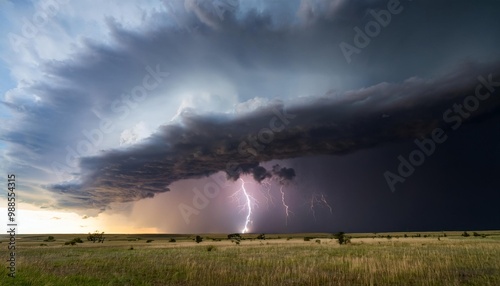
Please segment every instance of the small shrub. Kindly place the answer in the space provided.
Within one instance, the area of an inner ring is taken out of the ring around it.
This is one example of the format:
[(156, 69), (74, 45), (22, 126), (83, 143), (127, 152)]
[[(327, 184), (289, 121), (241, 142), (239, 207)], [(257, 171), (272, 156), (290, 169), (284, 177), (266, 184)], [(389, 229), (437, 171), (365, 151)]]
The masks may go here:
[(340, 245), (345, 244), (351, 243), (350, 242), (350, 238), (346, 236), (344, 232), (339, 232), (335, 234), (334, 235), (334, 239), (335, 237)]
[(473, 232), (473, 236), (476, 237), (482, 236), (476, 232)]
[(321, 242), (322, 241), (318, 239), (314, 241), (317, 243), (320, 244)]
[(197, 235), (195, 239), (196, 243), (199, 243), (203, 241), (203, 238), (201, 236)]
[(386, 239), (387, 238), (389, 240), (392, 238), (391, 235), (387, 235)]
[(240, 240), (241, 239), (241, 235), (238, 233), (232, 233), (234, 234), (230, 234), (226, 237), (228, 237), (228, 239), (236, 239)]
[(176, 242), (176, 239), (172, 238), (170, 238), (169, 242), (172, 242), (170, 243), (175, 242)]
[(464, 237), (468, 237), (471, 235), (469, 234), (468, 234), (465, 230), (463, 234), (462, 232), (462, 236)]
[(52, 236), (48, 236), (48, 238), (43, 241), (47, 242), (51, 242), (55, 241), (55, 238)]
[(154, 241), (155, 240), (150, 240), (152, 239), (148, 240), (147, 239), (146, 243), (150, 243)]
[(304, 237), (304, 241), (310, 241), (311, 238), (309, 237)]
[(41, 246), (48, 246), (48, 245), (43, 243), (41, 244), (39, 245)]
[(404, 238), (407, 238), (409, 236), (406, 234), (404, 234)]
[(133, 246), (129, 246), (131, 247), (127, 250), (134, 250)]
[(208, 245), (210, 246), (207, 246), (207, 251), (211, 252), (209, 251), (215, 251), (216, 249), (216, 247), (212, 245)]
[(83, 243), (82, 239), (79, 237), (75, 238), (72, 240), (77, 243)]

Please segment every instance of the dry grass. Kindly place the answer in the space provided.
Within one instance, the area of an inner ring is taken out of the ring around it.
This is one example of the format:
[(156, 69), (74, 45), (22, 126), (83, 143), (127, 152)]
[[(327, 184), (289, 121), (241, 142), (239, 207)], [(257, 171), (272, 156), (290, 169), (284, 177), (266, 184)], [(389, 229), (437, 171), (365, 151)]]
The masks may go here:
[[(74, 246), (64, 246), (62, 242), (73, 239), (76, 235), (54, 235), (57, 241), (39, 245), (46, 236), (21, 237), (19, 241), (17, 278), (13, 279), (6, 277), (6, 268), (2, 267), (0, 273), (3, 277), (0, 284), (5, 285), (294, 285), (500, 285), (500, 240), (497, 236), (463, 238), (459, 236), (416, 238), (381, 238), (363, 237), (353, 238), (350, 245), (340, 245), (327, 234), (298, 234), (294, 235), (273, 235), (274, 239), (262, 240), (242, 240), (239, 246), (229, 240), (215, 241), (207, 238), (199, 245), (187, 237), (176, 237), (177, 243), (168, 243), (169, 236), (141, 236), (140, 241), (124, 235), (108, 236), (111, 240), (101, 244), (85, 243)], [(310, 241), (303, 241), (304, 236), (316, 237)], [(209, 245), (216, 246), (210, 251), (206, 250)], [(154, 239), (153, 243), (146, 243), (146, 239)], [(314, 239), (320, 239), (321, 243), (315, 243)], [(223, 236), (207, 235), (214, 238)]]

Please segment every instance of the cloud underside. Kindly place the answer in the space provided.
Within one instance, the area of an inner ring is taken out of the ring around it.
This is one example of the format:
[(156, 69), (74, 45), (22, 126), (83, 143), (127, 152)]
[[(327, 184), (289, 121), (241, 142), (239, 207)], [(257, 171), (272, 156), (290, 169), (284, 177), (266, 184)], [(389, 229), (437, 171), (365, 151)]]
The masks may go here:
[[(459, 71), (434, 79), (411, 78), (399, 84), (383, 83), (358, 90), (341, 93), (328, 93), (319, 98), (305, 98), (300, 101), (286, 104), (280, 101), (275, 101), (243, 115), (214, 114), (200, 115), (188, 109), (181, 113), (179, 124), (163, 126), (143, 142), (124, 149), (111, 150), (98, 156), (81, 158), (80, 165), (79, 183), (62, 183), (49, 186), (50, 190), (62, 195), (59, 204), (66, 207), (105, 209), (111, 202), (129, 202), (151, 197), (169, 190), (168, 186), (178, 180), (200, 178), (222, 171), (226, 172), (229, 179), (236, 179), (243, 174), (251, 174), (258, 181), (275, 176), (283, 181), (295, 177), (294, 170), (277, 166), (268, 171), (260, 163), (282, 159), (288, 159), (314, 155), (340, 155), (398, 140), (428, 137), (437, 127), (449, 132), (461, 122), (472, 123), (497, 115), (500, 101), (494, 92), (488, 99), (480, 99), (475, 95), (478, 85), (484, 85), (479, 90), (482, 95), (491, 91), (499, 80), (500, 64), (490, 64), (467, 64), (460, 67)], [(465, 104), (470, 109), (462, 108), (463, 113), (458, 112), (456, 104)]]

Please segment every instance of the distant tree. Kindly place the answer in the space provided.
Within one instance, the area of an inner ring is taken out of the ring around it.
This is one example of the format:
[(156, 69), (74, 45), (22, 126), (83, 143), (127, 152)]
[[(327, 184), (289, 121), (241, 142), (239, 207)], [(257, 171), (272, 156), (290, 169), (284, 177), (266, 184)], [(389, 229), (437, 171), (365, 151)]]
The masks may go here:
[(339, 232), (335, 234), (334, 233), (334, 238), (337, 239), (337, 240), (340, 245), (345, 244), (351, 243), (350, 242), (350, 238), (346, 236), (344, 232)]
[(196, 243), (199, 243), (203, 241), (203, 238), (201, 236), (197, 235), (195, 239)]
[(462, 235), (464, 237), (468, 237), (471, 235), (469, 234), (465, 231), (464, 232)]
[(48, 236), (48, 238), (43, 241), (47, 242), (51, 242), (55, 241), (55, 238), (52, 236)]
[(104, 234), (104, 232), (99, 233), (97, 230), (92, 234), (90, 232), (87, 237), (88, 242), (89, 241), (92, 241), (93, 243), (97, 242), (99, 243), (103, 243), (105, 239)]

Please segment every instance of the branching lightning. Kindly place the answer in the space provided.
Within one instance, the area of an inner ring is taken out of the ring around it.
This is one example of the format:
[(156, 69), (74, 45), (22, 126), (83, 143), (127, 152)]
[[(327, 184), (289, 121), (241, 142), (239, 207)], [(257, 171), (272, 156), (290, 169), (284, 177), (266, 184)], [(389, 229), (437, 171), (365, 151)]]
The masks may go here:
[(250, 219), (252, 212), (252, 205), (251, 198), (245, 188), (245, 184), (244, 180), (240, 178), (241, 182), (242, 182), (241, 189), (242, 189), (246, 199), (248, 211), (246, 219), (244, 229), (243, 227), (242, 233), (247, 233), (248, 231), (248, 224), (251, 222)]
[(266, 204), (268, 209), (269, 207), (269, 203), (274, 206), (275, 206), (273, 199), (273, 195), (272, 197), (271, 192), (272, 185), (268, 180), (261, 182), (262, 192), (263, 195), (266, 200)]
[(241, 211), (246, 211), (247, 214), (244, 226), (241, 232), (246, 234), (249, 230), (249, 226), (252, 222), (251, 218), (254, 207), (258, 206), (258, 202), (253, 196), (249, 194), (245, 187), (246, 182), (241, 178), (238, 179), (241, 181), (241, 187), (230, 197), (232, 198), (239, 202), (242, 200), (244, 201), (243, 203), (239, 203), (239, 208), (240, 206)]
[[(285, 225), (288, 226), (288, 221), (291, 214), (294, 214), (290, 209), (289, 202), (286, 197), (286, 192), (285, 188), (287, 185), (288, 181), (284, 180), (279, 180), (276, 178), (269, 178), (258, 182), (260, 186), (260, 192), (252, 193), (254, 191), (258, 189), (248, 189), (248, 183), (252, 183), (245, 180), (241, 177), (237, 179), (242, 183), (239, 189), (230, 196), (233, 200), (237, 202), (240, 212), (245, 212), (246, 214), (245, 221), (241, 229), (241, 233), (248, 233), (253, 223), (252, 218), (255, 210), (260, 204), (254, 196), (262, 196), (266, 201), (268, 209), (270, 204), (275, 205), (274, 202), (278, 193), (273, 193), (273, 187), (277, 188), (278, 185), (285, 217)], [(315, 222), (318, 214), (318, 208), (328, 209), (331, 215), (333, 214), (333, 210), (331, 206), (328, 202), (325, 195), (320, 193), (312, 193), (311, 198), (305, 202), (309, 207)], [(274, 184), (275, 181), (278, 184)]]
[[(261, 181), (262, 190), (262, 192), (269, 207), (269, 202), (274, 206), (273, 196), (271, 195), (272, 183), (273, 181), (277, 181), (276, 179), (272, 178), (273, 179), (266, 180), (262, 182)], [(293, 213), (286, 202), (284, 188), (285, 186), (283, 181), (279, 181), (280, 187), (281, 201), (285, 211), (285, 225), (289, 224), (288, 223), (288, 218), (291, 212), (292, 213)]]
[(332, 209), (328, 202), (323, 194), (318, 195), (320, 194), (313, 193), (309, 202), (310, 209), (315, 221), (316, 221), (316, 214), (315, 209), (317, 205), (321, 206), (326, 207), (329, 209), (331, 215), (332, 213)]

